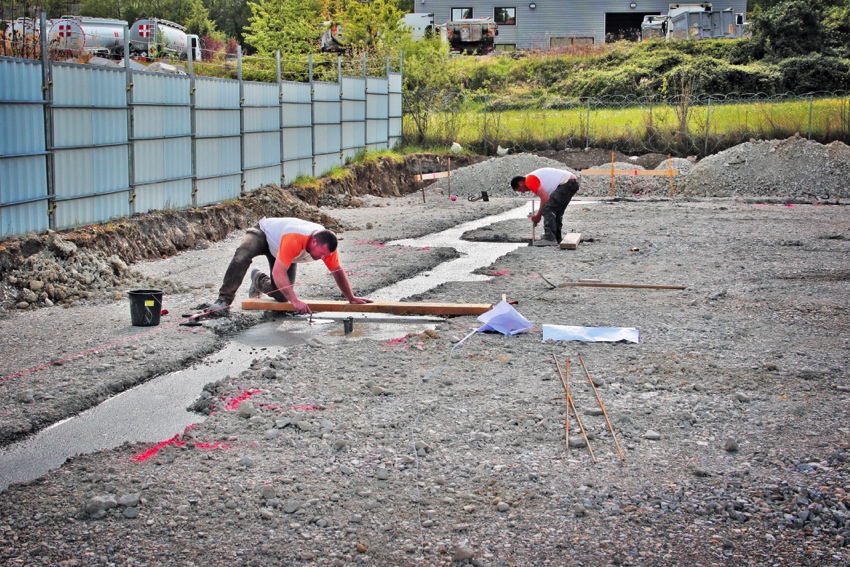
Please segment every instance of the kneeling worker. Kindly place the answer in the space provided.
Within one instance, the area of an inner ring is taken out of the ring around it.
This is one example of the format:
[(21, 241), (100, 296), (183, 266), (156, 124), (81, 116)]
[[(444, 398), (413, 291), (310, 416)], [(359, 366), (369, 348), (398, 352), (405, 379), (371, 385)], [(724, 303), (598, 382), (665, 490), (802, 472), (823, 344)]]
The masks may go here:
[(311, 313), (309, 306), (298, 298), (294, 290), (297, 263), (322, 260), (331, 272), (340, 290), (349, 303), (356, 304), (372, 303), (371, 299), (354, 296), (347, 274), (340, 267), (337, 249), (338, 240), (335, 234), (318, 224), (295, 218), (262, 218), (256, 226), (247, 230), (228, 267), (217, 299), (210, 307), (208, 316), (219, 316), (228, 314), (230, 306), (251, 262), (256, 256), (265, 255), (271, 269), (271, 277), (256, 269), (252, 270), (249, 296), (253, 298), (263, 293), (281, 302), (290, 302), (299, 313)]
[(530, 191), (536, 194), (540, 199), (540, 208), (531, 218), (533, 226), (537, 226), (542, 216), (544, 223), (544, 233), (542, 240), (557, 244), (562, 241), (562, 221), (564, 212), (572, 198), (580, 188), (576, 175), (566, 170), (544, 167), (533, 171), (525, 176), (514, 177), (511, 181), (512, 189), (521, 193)]

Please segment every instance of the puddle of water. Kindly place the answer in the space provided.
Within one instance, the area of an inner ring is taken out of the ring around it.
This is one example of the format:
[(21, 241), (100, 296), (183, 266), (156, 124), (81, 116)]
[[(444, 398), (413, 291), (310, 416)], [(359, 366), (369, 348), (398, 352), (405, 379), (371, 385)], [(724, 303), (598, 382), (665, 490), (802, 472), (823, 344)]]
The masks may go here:
[[(153, 380), (118, 395), (79, 415), (54, 425), (22, 441), (0, 450), (0, 492), (12, 484), (35, 479), (62, 465), (68, 457), (114, 448), (126, 442), (160, 442), (171, 438), (192, 424), (203, 421), (204, 416), (185, 411), (197, 398), (204, 385), (245, 369), (254, 358), (279, 355), (288, 347), (320, 337), (322, 343), (329, 345), (350, 340), (387, 340), (433, 328), (440, 319), (429, 317), (398, 317), (376, 314), (358, 314), (354, 319), (353, 333), (344, 334), (342, 319), (349, 316), (319, 314), (310, 323), (303, 317), (293, 317), (257, 325), (238, 335), (221, 350), (198, 365)], [(463, 257), (445, 263), (426, 273), (376, 291), (372, 296), (376, 301), (396, 301), (425, 291), (445, 282), (487, 280), (488, 276), (472, 275), (471, 271), (490, 264), (500, 257), (526, 244), (461, 241), (463, 232), (504, 220), (526, 217), (530, 210), (529, 204), (521, 207), (420, 238), (401, 240), (389, 243), (410, 246), (453, 247), (461, 253)]]

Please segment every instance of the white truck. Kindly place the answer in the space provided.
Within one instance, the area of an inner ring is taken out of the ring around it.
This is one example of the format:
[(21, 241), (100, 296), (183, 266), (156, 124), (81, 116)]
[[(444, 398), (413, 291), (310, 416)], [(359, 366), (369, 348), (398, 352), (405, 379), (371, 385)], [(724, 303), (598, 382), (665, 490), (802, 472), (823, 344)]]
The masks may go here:
[(711, 3), (702, 3), (700, 4), (670, 4), (666, 24), (666, 39), (731, 39), (745, 37), (748, 32), (748, 27), (745, 21), (745, 13), (734, 13), (731, 8), (723, 10), (714, 10)]
[(187, 58), (187, 45), (194, 61), (201, 61), (200, 41), (197, 35), (187, 34), (184, 27), (176, 23), (163, 19), (149, 18), (136, 21), (129, 30), (130, 42), (129, 50), (131, 55), (137, 55), (143, 57), (150, 57), (164, 55), (169, 55), (183, 59)]
[(83, 53), (105, 56), (120, 56), (123, 52), (124, 40), (124, 28), (128, 25), (126, 21), (115, 19), (72, 16), (63, 16), (58, 20), (54, 21), (48, 32), (48, 48), (52, 51), (77, 56)]
[(433, 36), (435, 32), (434, 17), (434, 13), (408, 13), (402, 18), (402, 23), (411, 29), (413, 39), (416, 40)]
[(477, 18), (473, 19), (464, 19), (447, 22), (443, 27), (442, 33), (449, 44), (451, 52), (460, 54), (465, 53), (470, 55), (475, 54), (483, 55), (492, 52), (495, 47), (495, 38), (498, 34), (498, 25), (490, 18)]

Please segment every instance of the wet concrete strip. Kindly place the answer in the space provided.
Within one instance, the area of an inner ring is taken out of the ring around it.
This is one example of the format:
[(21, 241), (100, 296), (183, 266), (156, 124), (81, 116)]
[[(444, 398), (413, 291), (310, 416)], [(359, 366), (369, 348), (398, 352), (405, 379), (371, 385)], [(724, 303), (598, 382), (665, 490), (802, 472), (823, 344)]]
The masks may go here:
[[(190, 368), (160, 377), (117, 395), (77, 416), (53, 425), (22, 441), (0, 450), (0, 492), (15, 483), (25, 482), (39, 477), (60, 466), (70, 457), (114, 448), (126, 442), (160, 442), (171, 438), (192, 424), (203, 421), (204, 416), (186, 410), (196, 400), (204, 385), (245, 369), (255, 357), (276, 356), (290, 346), (301, 344), (321, 335), (323, 343), (362, 339), (385, 340), (435, 327), (436, 318), (399, 317), (396, 323), (391, 316), (376, 314), (358, 314), (353, 332), (345, 335), (340, 317), (317, 314), (309, 324), (301, 317), (290, 317), (254, 326), (235, 337), (223, 349)], [(422, 247), (429, 246), (454, 247), (464, 256), (445, 263), (427, 272), (376, 291), (372, 296), (376, 301), (398, 301), (450, 281), (474, 281), (488, 278), (470, 273), (525, 244), (462, 241), (460, 237), (464, 232), (497, 222), (528, 216), (530, 209), (528, 203), (507, 212), (466, 223), (450, 229), (419, 238), (396, 241), (390, 244)], [(377, 318), (370, 323), (369, 315)]]

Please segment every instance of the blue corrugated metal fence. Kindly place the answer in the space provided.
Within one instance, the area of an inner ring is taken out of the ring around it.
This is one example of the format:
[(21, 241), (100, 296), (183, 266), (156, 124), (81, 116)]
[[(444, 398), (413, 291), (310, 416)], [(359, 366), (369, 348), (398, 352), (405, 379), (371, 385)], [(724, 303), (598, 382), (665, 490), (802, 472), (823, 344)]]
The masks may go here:
[(319, 176), (365, 149), (393, 148), (401, 139), (401, 73), (388, 70), (385, 77), (340, 77), (338, 83), (320, 82), (301, 83), (278, 80), (277, 84), (208, 78), (190, 75), (174, 75), (53, 62), (0, 58), (0, 239), (49, 229), (60, 230), (104, 222), (137, 213), (205, 205), (240, 196), (243, 192), (271, 183), (286, 185), (300, 175)]

